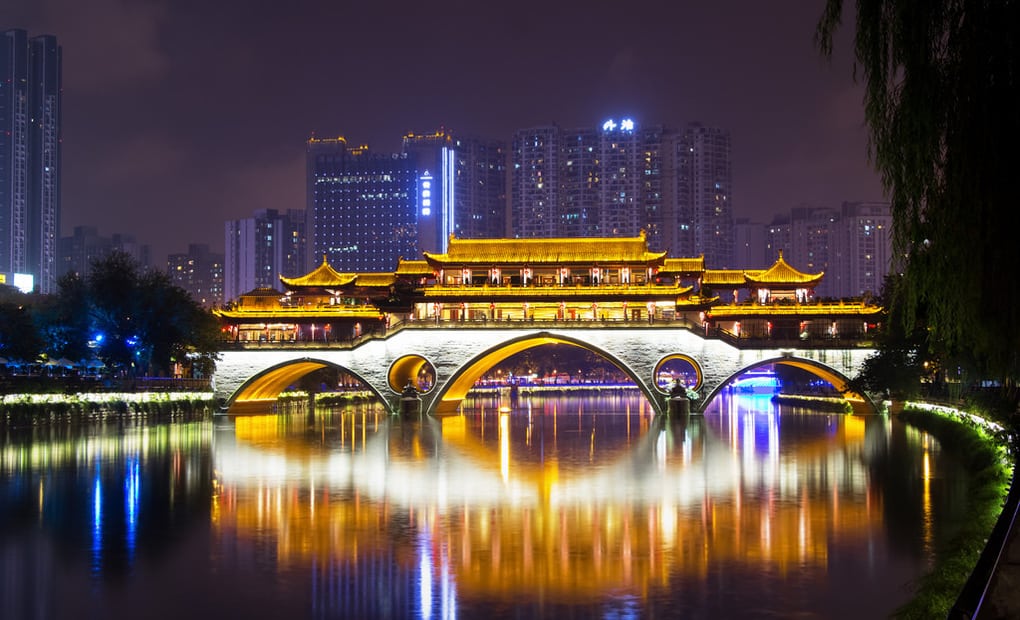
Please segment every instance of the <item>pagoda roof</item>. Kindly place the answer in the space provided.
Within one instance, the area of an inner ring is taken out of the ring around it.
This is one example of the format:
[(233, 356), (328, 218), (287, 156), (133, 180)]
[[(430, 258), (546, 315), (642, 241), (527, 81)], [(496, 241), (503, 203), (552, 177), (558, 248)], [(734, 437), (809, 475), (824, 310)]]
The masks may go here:
[(705, 270), (702, 279), (702, 286), (745, 286), (747, 283), (746, 274), (753, 273), (760, 273), (760, 271), (748, 272), (743, 270), (729, 269), (712, 269), (710, 270)]
[(401, 259), (398, 264), (395, 274), (399, 276), (410, 276), (431, 275), (434, 271), (433, 267), (425, 260), (407, 260)]
[(392, 285), (396, 282), (396, 277), (394, 273), (381, 272), (379, 273), (362, 273), (354, 275), (353, 281), (356, 286), (363, 287), (388, 287)]
[(281, 275), (280, 280), (287, 288), (328, 287), (340, 287), (351, 283), (355, 279), (355, 274), (341, 274), (329, 265), (325, 254), (324, 253), (322, 263), (313, 271), (303, 276), (290, 278)]
[(788, 264), (783, 257), (782, 251), (780, 250), (778, 258), (774, 264), (766, 270), (758, 272), (744, 272), (749, 285), (769, 285), (786, 284), (804, 286), (816, 286), (821, 280), (825, 272), (820, 272), (816, 274), (809, 274), (799, 271)]
[(282, 297), (283, 293), (271, 287), (258, 287), (248, 292), (241, 295), (242, 298), (264, 298), (268, 297), (277, 298)]
[(662, 262), (666, 252), (649, 252), (644, 232), (638, 237), (612, 238), (603, 237), (581, 238), (488, 239), (458, 239), (451, 234), (447, 253), (443, 254), (425, 252), (424, 256), (430, 264), (443, 265), (505, 265), (509, 264), (534, 265), (543, 264), (554, 265), (573, 264), (640, 263), (645, 264)]
[(663, 261), (663, 265), (659, 269), (659, 273), (700, 273), (704, 271), (704, 254), (696, 258), (667, 258)]

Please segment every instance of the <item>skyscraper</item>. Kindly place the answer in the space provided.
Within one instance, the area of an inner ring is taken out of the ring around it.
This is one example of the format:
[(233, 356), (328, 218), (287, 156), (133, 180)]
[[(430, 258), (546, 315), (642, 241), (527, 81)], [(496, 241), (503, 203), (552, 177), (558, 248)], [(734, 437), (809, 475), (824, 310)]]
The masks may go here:
[(714, 268), (731, 268), (735, 266), (733, 262), (733, 225), (731, 144), (729, 131), (723, 129), (703, 126), (698, 123), (692, 123), (680, 132), (674, 144), (674, 168), (676, 211), (675, 219), (671, 224), (675, 227), (675, 244), (671, 245), (671, 250), (681, 256), (694, 256), (704, 254), (706, 264)]
[(554, 125), (517, 130), (512, 143), (513, 155), (513, 166), (511, 174), (511, 234), (517, 238), (550, 237), (561, 236), (559, 176), (560, 148), (560, 129)]
[(507, 222), (507, 193), (506, 144), (502, 141), (469, 136), (454, 138), (455, 161), (454, 166), (454, 232), (458, 238), (501, 238), (506, 236)]
[[(378, 155), (370, 153), (367, 146), (349, 148), (343, 137), (331, 139), (310, 139), (307, 143), (307, 201), (313, 264), (326, 257), (335, 269), (350, 272), (377, 272), (395, 270), (400, 257), (411, 258), (419, 255), (416, 211), (434, 206), (435, 179), (418, 171), (413, 154)], [(426, 191), (430, 196), (420, 197)]]
[(855, 297), (867, 294), (877, 295), (881, 293), (885, 277), (895, 266), (892, 253), (892, 219), (889, 202), (844, 202), (841, 208), (839, 220), (835, 227), (833, 250), (835, 266), (833, 273), (835, 295)]
[(598, 131), (594, 128), (580, 128), (564, 132), (560, 138), (557, 156), (559, 186), (557, 196), (554, 200), (558, 205), (557, 231), (553, 233), (554, 236), (575, 238), (599, 236), (601, 228), (599, 207), (601, 202), (599, 179), (599, 164), (601, 151)]
[(0, 273), (28, 273), (34, 276), (37, 289), (44, 293), (54, 292), (56, 286), (60, 221), (61, 131), (61, 72), (62, 52), (55, 37), (47, 35), (28, 38), (26, 31), (15, 29), (0, 33)]
[(717, 268), (731, 266), (733, 249), (732, 186), (729, 133), (725, 130), (693, 124), (679, 131), (662, 126), (640, 127), (632, 118), (608, 119), (596, 128), (561, 129), (554, 125), (517, 130), (514, 140), (511, 192), (511, 235), (519, 238), (536, 237), (634, 236), (644, 229), (650, 249), (690, 256), (705, 254), (707, 263)]
[(279, 275), (291, 277), (306, 273), (306, 224), (305, 213), (301, 210), (288, 210), (282, 213), (274, 209), (264, 209), (255, 212), (253, 217), (225, 222), (225, 247), (223, 275), (223, 301), (232, 301), (241, 295), (259, 287), (279, 288)]
[(456, 212), (458, 207), (455, 192), (455, 153), (453, 136), (443, 128), (432, 133), (418, 134), (411, 132), (403, 137), (401, 155), (407, 158), (417, 169), (417, 196), (419, 203), (416, 210), (415, 221), (418, 251), (445, 253), (449, 236), (455, 229)]

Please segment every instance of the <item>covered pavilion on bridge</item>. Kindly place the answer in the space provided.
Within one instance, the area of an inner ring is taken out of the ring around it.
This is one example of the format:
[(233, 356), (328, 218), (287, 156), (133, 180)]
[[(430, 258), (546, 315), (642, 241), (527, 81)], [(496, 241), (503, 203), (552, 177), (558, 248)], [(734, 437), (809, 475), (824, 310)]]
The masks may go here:
[[(423, 259), (400, 259), (394, 273), (344, 273), (332, 268), (325, 255), (317, 269), (298, 277), (279, 276), (283, 292), (273, 289), (256, 289), (216, 312), (231, 340), (243, 342), (282, 341), (350, 342), (401, 323), (496, 322), (675, 322), (710, 333), (724, 332), (734, 338), (757, 338), (858, 335), (874, 328), (880, 308), (860, 303), (820, 304), (812, 294), (824, 274), (804, 274), (787, 263), (782, 255), (766, 270), (720, 270), (705, 268), (704, 257), (674, 258), (649, 250), (644, 233), (636, 237), (610, 238), (502, 239), (459, 239), (451, 235), (446, 253), (423, 253)], [(745, 302), (736, 303), (741, 290), (750, 293)], [(721, 301), (732, 296), (732, 304)]]

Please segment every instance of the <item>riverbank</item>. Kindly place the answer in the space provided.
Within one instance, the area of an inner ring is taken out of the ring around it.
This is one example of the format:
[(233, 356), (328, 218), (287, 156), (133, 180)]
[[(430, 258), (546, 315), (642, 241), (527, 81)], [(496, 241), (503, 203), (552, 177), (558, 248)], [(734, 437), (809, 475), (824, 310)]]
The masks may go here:
[(837, 413), (853, 413), (853, 408), (849, 401), (841, 396), (835, 397), (810, 396), (806, 395), (786, 394), (779, 393), (772, 397), (772, 401), (778, 404), (794, 406), (809, 407), (816, 410)]
[(47, 394), (10, 394), (0, 397), (0, 426), (11, 428), (28, 427), (61, 423), (91, 423), (130, 419), (147, 420), (158, 418), (188, 420), (199, 419), (212, 414), (215, 409), (215, 401), (213, 392), (109, 392), (103, 393)]
[(976, 567), (987, 545), (991, 544), (989, 537), (1002, 513), (1012, 473), (1012, 465), (1003, 436), (977, 416), (943, 408), (928, 407), (917, 404), (908, 404), (896, 415), (906, 423), (932, 436), (942, 445), (960, 456), (963, 466), (970, 474), (972, 482), (967, 497), (967, 505), (964, 512), (969, 516), (955, 536), (935, 550), (934, 566), (930, 572), (920, 579), (915, 597), (895, 612), (895, 617), (913, 619), (944, 618), (948, 616)]

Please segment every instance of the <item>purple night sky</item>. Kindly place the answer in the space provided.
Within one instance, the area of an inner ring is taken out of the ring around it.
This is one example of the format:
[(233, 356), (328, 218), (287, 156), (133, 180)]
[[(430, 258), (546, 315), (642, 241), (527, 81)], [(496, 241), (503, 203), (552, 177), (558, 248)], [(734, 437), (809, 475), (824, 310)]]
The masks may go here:
[(224, 220), (250, 216), (256, 208), (304, 208), (304, 144), (312, 132), (321, 137), (341, 135), (381, 151), (397, 151), (402, 133), (431, 131), (442, 125), (456, 132), (509, 140), (515, 129), (554, 122), (563, 127), (593, 126), (610, 117), (630, 116), (640, 124), (680, 125), (694, 120), (731, 129), (733, 139), (734, 215), (764, 222), (798, 204), (837, 206), (844, 200), (878, 200), (884, 197), (878, 177), (868, 165), (861, 87), (853, 81), (851, 29), (844, 29), (831, 64), (821, 59), (812, 40), (823, 0), (763, 2), (757, 0), (616, 2), (396, 2), (214, 0), (5, 0), (0, 6), (0, 29), (24, 28), (32, 35), (54, 34), (63, 48), (64, 124), (62, 231), (66, 236), (77, 224), (97, 225), (101, 234), (130, 233), (151, 246), (157, 267), (169, 252), (186, 252), (188, 242), (200, 242), (222, 251)]

